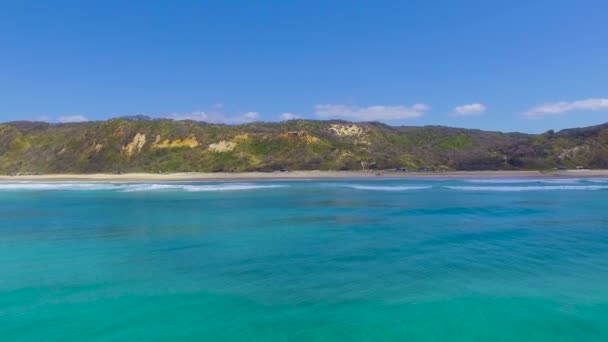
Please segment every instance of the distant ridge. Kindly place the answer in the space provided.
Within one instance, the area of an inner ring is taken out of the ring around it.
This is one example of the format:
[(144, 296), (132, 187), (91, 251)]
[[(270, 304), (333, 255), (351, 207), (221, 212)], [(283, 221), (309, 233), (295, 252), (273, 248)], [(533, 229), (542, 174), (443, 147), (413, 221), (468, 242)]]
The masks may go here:
[(209, 124), (205, 122), (153, 119), (143, 114), (101, 121), (62, 124), (22, 121), (0, 124), (0, 173), (81, 173), (104, 172), (187, 172), (305, 170), (318, 170), (400, 169), (405, 171), (436, 170), (522, 170), (583, 167), (588, 168), (608, 168), (608, 124), (538, 134), (506, 133), (438, 126), (413, 127), (409, 126), (391, 126), (377, 122), (357, 123), (341, 121), (294, 120), (276, 123), (252, 123), (240, 125)]
[(130, 116), (125, 116), (119, 117), (126, 120), (137, 121), (149, 121), (154, 119), (146, 115), (132, 115)]

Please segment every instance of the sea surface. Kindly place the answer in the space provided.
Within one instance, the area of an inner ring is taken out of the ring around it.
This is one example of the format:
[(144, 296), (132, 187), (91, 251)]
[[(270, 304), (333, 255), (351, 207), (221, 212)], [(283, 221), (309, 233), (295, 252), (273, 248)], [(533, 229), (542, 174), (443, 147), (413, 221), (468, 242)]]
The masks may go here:
[(10, 341), (502, 341), (608, 341), (608, 179), (475, 179), (471, 180), (342, 180), (152, 183), (71, 182), (50, 183), (0, 183), (0, 341)]

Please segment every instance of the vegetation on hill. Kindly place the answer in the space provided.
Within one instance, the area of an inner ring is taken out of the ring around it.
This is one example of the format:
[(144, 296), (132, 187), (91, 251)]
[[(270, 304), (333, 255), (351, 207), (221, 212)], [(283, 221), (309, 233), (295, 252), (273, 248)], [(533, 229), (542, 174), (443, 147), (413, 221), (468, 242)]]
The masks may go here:
[(354, 123), (342, 121), (293, 120), (279, 123), (254, 123), (239, 125), (227, 125), (190, 121), (175, 121), (137, 116), (96, 122), (57, 124), (34, 122), (12, 122), (0, 125), (0, 173), (84, 173), (101, 172), (270, 171), (283, 169), (300, 170), (359, 170), (363, 167), (383, 169), (398, 168), (413, 170), (502, 170), (572, 168), (579, 166), (594, 168), (608, 168), (608, 124), (541, 134), (504, 133), (435, 126), (416, 127), (390, 126), (379, 123)]

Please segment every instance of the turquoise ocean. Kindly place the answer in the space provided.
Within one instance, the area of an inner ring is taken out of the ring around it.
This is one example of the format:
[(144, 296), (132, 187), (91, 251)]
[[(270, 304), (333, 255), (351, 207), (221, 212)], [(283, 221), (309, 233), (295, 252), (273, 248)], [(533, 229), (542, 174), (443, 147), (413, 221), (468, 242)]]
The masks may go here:
[(7, 341), (528, 341), (608, 341), (608, 179), (352, 180), (329, 180), (155, 183), (62, 182), (54, 183), (0, 182), (0, 341)]

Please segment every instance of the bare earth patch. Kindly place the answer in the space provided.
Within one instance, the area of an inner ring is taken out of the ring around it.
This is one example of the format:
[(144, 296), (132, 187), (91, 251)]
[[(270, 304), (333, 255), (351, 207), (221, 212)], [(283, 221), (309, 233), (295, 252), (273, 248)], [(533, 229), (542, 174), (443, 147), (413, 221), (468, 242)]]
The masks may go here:
[(364, 130), (362, 127), (352, 124), (354, 125), (348, 125), (332, 124), (329, 128), (329, 130), (333, 132), (335, 135), (340, 136), (353, 136), (357, 137), (361, 136), (364, 132)]
[(160, 135), (157, 135), (153, 144), (151, 148), (178, 148), (182, 147), (193, 148), (198, 147), (200, 144), (195, 136), (190, 136), (186, 138), (173, 140), (166, 139), (162, 140)]
[(208, 147), (208, 150), (214, 152), (220, 152), (218, 153), (225, 152), (229, 152), (234, 150), (237, 144), (233, 142), (229, 141), (218, 141), (220, 142), (210, 144)]
[(131, 156), (136, 153), (139, 153), (145, 144), (146, 142), (146, 135), (142, 133), (137, 133), (133, 138), (133, 140), (129, 143), (123, 147), (123, 152), (129, 156)]

